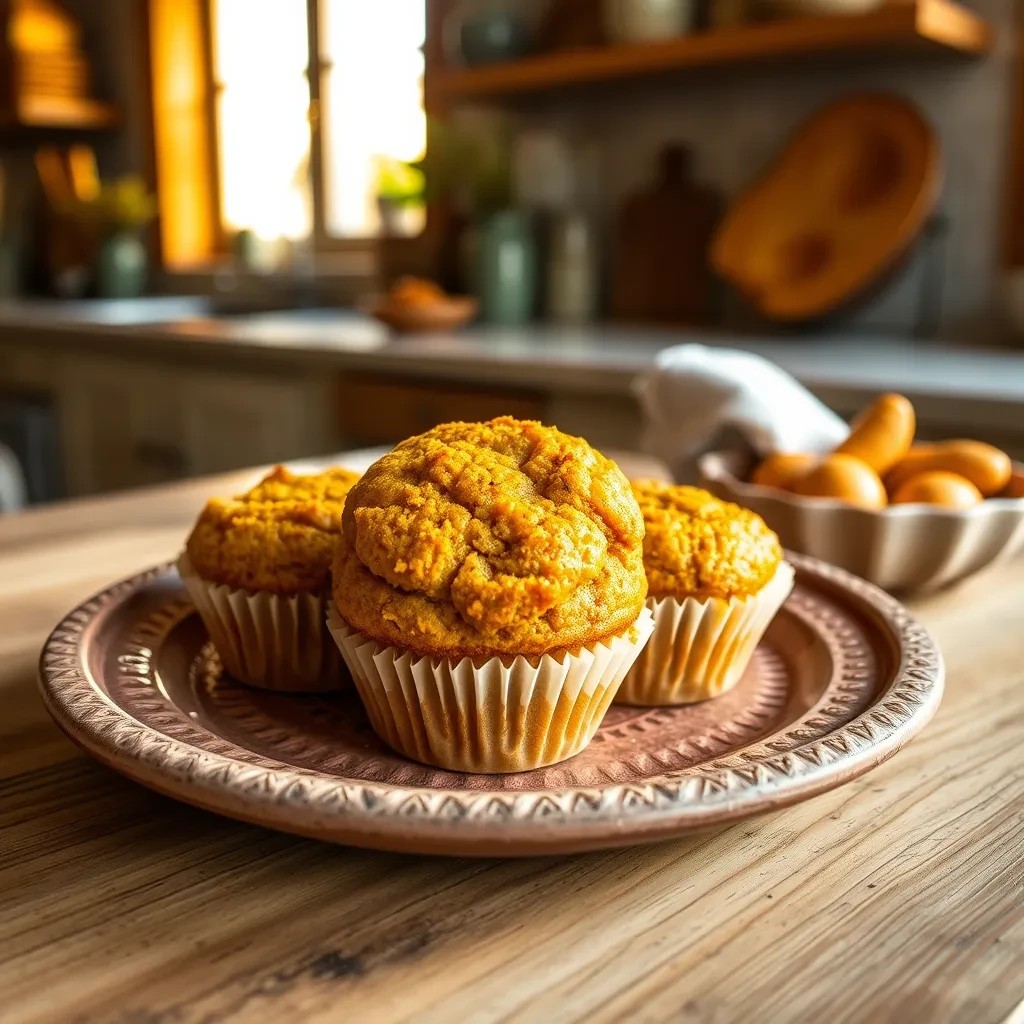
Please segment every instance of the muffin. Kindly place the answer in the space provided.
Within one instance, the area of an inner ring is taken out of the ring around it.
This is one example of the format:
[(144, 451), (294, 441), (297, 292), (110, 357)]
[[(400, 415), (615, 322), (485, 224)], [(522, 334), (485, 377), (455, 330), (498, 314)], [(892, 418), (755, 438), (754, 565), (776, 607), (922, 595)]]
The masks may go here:
[(202, 511), (179, 559), (179, 571), (227, 671), (238, 680), (264, 689), (305, 692), (332, 690), (342, 685), (344, 678), (335, 647), (325, 632), (325, 603), (332, 559), (340, 533), (343, 501), (359, 475), (339, 468), (313, 475), (297, 475), (279, 466), (257, 485), (233, 499), (210, 499)]
[(476, 772), (520, 771), (553, 763), (575, 754), (590, 741), (621, 682), (651, 630), (642, 557), (643, 519), (628, 483), (616, 466), (582, 440), (541, 424), (504, 417), (485, 423), (448, 423), (402, 443), (368, 470), (347, 498), (333, 569), (333, 612), (330, 624), (376, 732), (393, 748), (414, 759), (449, 769)]
[(779, 540), (758, 515), (695, 487), (668, 485), (654, 481), (636, 481), (632, 485), (645, 521), (644, 562), (649, 591), (647, 606), (654, 616), (654, 633), (615, 698), (621, 703), (648, 706), (688, 704), (719, 696), (738, 683), (761, 637), (792, 588), (794, 572), (784, 560)]

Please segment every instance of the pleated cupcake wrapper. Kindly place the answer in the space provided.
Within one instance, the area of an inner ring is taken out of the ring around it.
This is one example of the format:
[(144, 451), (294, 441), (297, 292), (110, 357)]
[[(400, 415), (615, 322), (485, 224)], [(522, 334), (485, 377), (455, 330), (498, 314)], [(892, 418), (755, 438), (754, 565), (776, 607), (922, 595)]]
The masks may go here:
[(617, 693), (616, 703), (643, 706), (661, 706), (693, 703), (716, 697), (727, 691), (739, 681), (768, 626), (792, 589), (795, 574), (789, 563), (782, 563), (774, 576), (756, 595), (744, 599), (648, 598), (647, 606), (654, 616), (654, 629), (650, 640), (643, 650)]
[(491, 773), (523, 771), (562, 761), (581, 751), (593, 737), (620, 684), (653, 630), (653, 617), (645, 607), (631, 629), (575, 651), (525, 658), (448, 659), (422, 656), (375, 642), (345, 624), (332, 605), (328, 614), (328, 628), (340, 648), (375, 731), (391, 748), (417, 761), (456, 771)]
[(306, 593), (284, 596), (266, 592), (252, 592), (206, 581), (196, 573), (187, 555), (183, 553), (178, 560), (178, 570), (227, 672), (240, 681), (263, 689), (286, 692), (324, 692), (342, 688), (347, 680), (336, 648), (326, 633), (324, 622), (326, 600), (322, 594)]

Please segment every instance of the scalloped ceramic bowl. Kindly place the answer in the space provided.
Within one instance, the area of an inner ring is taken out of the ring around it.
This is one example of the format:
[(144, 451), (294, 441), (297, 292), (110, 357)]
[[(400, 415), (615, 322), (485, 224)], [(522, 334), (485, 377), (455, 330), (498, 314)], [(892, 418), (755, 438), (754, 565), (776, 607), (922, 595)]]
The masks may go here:
[[(749, 459), (738, 453), (710, 452), (699, 460), (701, 484), (718, 496), (754, 510), (775, 530), (784, 546), (841, 567), (889, 591), (904, 593), (937, 589), (968, 577), (999, 559), (1008, 558), (1024, 549), (1024, 497), (990, 499), (970, 509), (960, 510), (923, 505), (902, 505), (874, 511), (856, 508), (834, 499), (800, 497), (780, 490), (746, 482), (751, 466)], [(1015, 490), (1024, 495), (1024, 466), (1014, 464)]]

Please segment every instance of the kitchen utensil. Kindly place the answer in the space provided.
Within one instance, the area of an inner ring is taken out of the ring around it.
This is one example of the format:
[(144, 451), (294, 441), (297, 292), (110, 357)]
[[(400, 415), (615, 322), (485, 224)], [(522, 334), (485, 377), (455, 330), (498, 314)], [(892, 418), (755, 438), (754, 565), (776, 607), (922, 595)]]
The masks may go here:
[(804, 556), (792, 556), (797, 584), (736, 689), (713, 702), (673, 709), (612, 708), (588, 749), (561, 765), (519, 774), (483, 776), (438, 771), (399, 757), (377, 739), (355, 694), (297, 697), (253, 690), (226, 678), (174, 567), (160, 566), (115, 584), (71, 612), (54, 630), (41, 653), (40, 678), (44, 703), (63, 730), (96, 758), (139, 782), (204, 809), (316, 838), (375, 848), (460, 855), (550, 854), (627, 845), (727, 824), (802, 800), (851, 780), (893, 755), (927, 723), (942, 696), (943, 667), (935, 643), (898, 602), (861, 580)]
[[(928, 505), (897, 505), (877, 510), (856, 508), (834, 499), (803, 497), (780, 490), (748, 483), (750, 467), (744, 454), (715, 452), (702, 455), (698, 465), (702, 484), (721, 497), (749, 508), (761, 515), (787, 547), (833, 563), (890, 591), (905, 593), (933, 590), (966, 578), (998, 560), (1008, 558), (1024, 549), (1024, 497), (991, 498), (967, 510)], [(1015, 467), (1016, 493), (1024, 494), (1024, 465)]]
[(706, 324), (712, 319), (716, 286), (708, 262), (709, 245), (720, 211), (719, 197), (711, 190), (693, 182), (688, 151), (682, 146), (669, 145), (660, 153), (657, 182), (627, 199), (619, 213), (615, 238), (610, 310), (615, 319), (680, 324)]

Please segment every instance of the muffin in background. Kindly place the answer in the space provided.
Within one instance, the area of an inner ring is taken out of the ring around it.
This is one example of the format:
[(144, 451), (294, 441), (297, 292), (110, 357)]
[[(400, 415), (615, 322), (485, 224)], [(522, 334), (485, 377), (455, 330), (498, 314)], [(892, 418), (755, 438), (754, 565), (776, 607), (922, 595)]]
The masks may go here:
[(293, 502), (304, 499), (327, 502), (334, 502), (343, 505), (348, 493), (361, 474), (339, 467), (331, 467), (317, 474), (296, 474), (283, 465), (278, 465), (254, 486), (238, 496), (237, 500), (250, 503), (269, 502)]
[(297, 475), (279, 466), (255, 487), (234, 499), (211, 499), (201, 512), (178, 563), (179, 571), (227, 671), (238, 680), (260, 688), (293, 692), (315, 692), (336, 689), (346, 682), (335, 647), (325, 630), (325, 601), (333, 555), (340, 534), (342, 512), (346, 494), (359, 475), (339, 468), (312, 475)]
[(654, 616), (654, 633), (618, 692), (617, 702), (645, 706), (688, 704), (717, 697), (738, 683), (761, 637), (793, 587), (794, 572), (784, 560), (779, 540), (758, 515), (698, 488), (650, 481), (634, 481), (632, 485), (645, 521), (644, 561), (649, 587), (647, 605)]
[(487, 423), (448, 423), (404, 442), (369, 468), (349, 495), (334, 563), (331, 627), (375, 730), (388, 745), (411, 758), (452, 770), (478, 772), (522, 771), (561, 761), (589, 743), (621, 681), (651, 631), (642, 556), (643, 520), (627, 481), (616, 466), (584, 441), (538, 423), (503, 417)]

